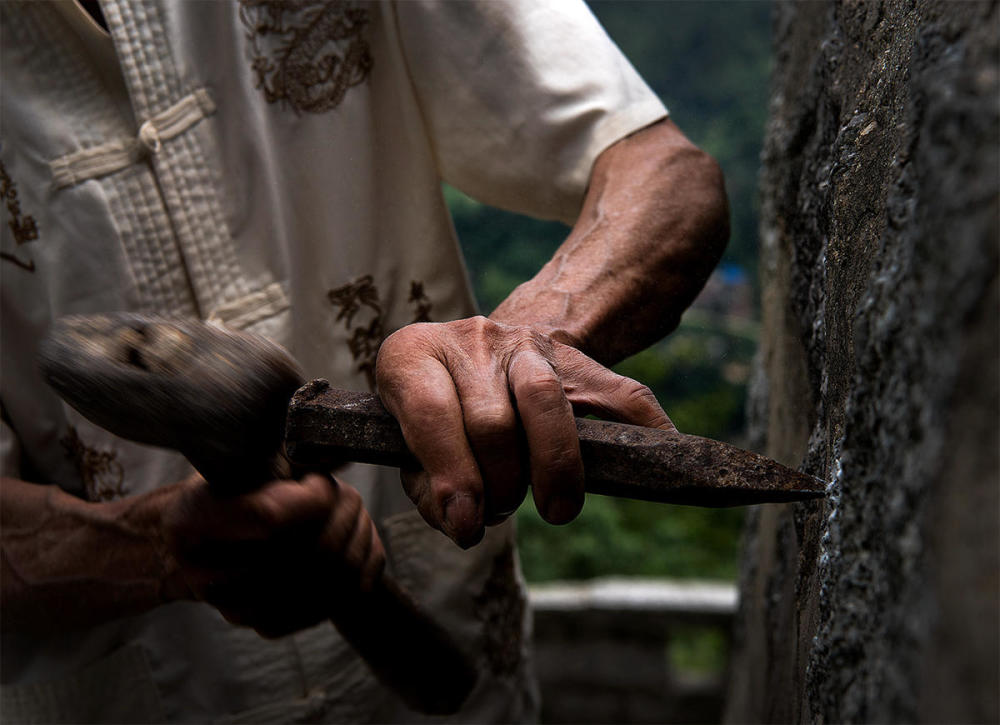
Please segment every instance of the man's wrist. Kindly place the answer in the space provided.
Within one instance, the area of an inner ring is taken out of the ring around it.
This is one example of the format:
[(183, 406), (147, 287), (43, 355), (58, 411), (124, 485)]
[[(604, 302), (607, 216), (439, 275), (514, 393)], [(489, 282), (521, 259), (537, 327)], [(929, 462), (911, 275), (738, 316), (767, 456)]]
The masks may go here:
[(107, 504), (101, 517), (106, 517), (128, 537), (137, 539), (141, 542), (135, 563), (140, 571), (136, 572), (140, 578), (149, 580), (156, 599), (153, 605), (195, 598), (184, 577), (183, 571), (168, 542), (165, 524), (165, 512), (184, 484), (180, 483), (160, 488), (145, 494)]
[[(87, 502), (52, 485), (35, 484), (15, 479), (2, 480), (2, 552), (4, 576), (1, 582), (3, 625), (25, 631), (72, 630), (147, 611), (167, 601), (190, 597), (180, 577), (179, 567), (164, 543), (162, 522), (163, 505), (170, 496), (169, 488), (110, 502)], [(76, 604), (67, 609), (66, 601)]]
[(585, 337), (579, 323), (573, 323), (564, 314), (571, 306), (569, 293), (550, 290), (536, 291), (537, 283), (534, 279), (520, 286), (490, 314), (489, 319), (498, 323), (515, 326), (527, 326), (557, 342), (570, 346), (585, 352)]

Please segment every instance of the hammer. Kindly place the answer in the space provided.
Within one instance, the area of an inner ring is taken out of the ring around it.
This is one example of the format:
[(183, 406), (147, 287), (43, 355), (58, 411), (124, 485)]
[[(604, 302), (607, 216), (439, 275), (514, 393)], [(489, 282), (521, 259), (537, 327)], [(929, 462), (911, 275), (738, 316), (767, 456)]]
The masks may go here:
[[(124, 313), (107, 315), (66, 317), (57, 322), (40, 347), (40, 368), (48, 383), (73, 407), (95, 423), (126, 439), (181, 451), (219, 494), (237, 493), (279, 478), (299, 477), (306, 470), (292, 465), (283, 453), (284, 421), (290, 398), (304, 381), (297, 365), (283, 349), (258, 336), (236, 332), (195, 320), (169, 319)], [(330, 614), (337, 629), (367, 663), (377, 678), (398, 694), (409, 707), (427, 714), (450, 714), (458, 711), (478, 679), (474, 665), (440, 625), (421, 611), (410, 595), (386, 573), (369, 592), (343, 594)], [(330, 470), (319, 465), (310, 470)]]

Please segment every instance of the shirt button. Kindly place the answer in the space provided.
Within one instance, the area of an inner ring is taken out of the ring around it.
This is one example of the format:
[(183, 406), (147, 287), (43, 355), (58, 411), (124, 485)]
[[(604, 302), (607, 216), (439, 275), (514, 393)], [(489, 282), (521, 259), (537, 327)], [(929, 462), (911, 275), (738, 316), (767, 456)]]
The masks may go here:
[(158, 131), (152, 121), (147, 120), (140, 126), (138, 136), (139, 140), (142, 144), (150, 153), (155, 154), (160, 151), (162, 144)]

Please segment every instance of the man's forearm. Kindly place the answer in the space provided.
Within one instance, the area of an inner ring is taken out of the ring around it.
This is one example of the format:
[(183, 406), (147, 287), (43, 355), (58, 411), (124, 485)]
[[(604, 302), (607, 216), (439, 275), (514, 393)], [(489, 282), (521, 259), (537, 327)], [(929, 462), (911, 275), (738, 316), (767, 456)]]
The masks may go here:
[(146, 495), (108, 503), (90, 503), (77, 498), (54, 486), (44, 486), (6, 478), (0, 485), (0, 554), (2, 558), (2, 626), (9, 631), (49, 631), (87, 626), (148, 610), (180, 594), (177, 570), (160, 542), (159, 509), (154, 499), (167, 494), (165, 488)]
[(696, 296), (721, 255), (728, 237), (728, 211), (721, 171), (711, 158), (692, 145), (670, 120), (665, 120), (638, 132), (607, 149), (595, 163), (583, 209), (570, 234), (554, 256), (535, 277), (517, 288), (490, 316), (497, 322), (532, 326), (608, 365), (644, 348), (676, 327), (683, 311)]
[(380, 396), (397, 421), (421, 469), (402, 473), (403, 486), (428, 523), (467, 548), (481, 539), (485, 525), (493, 525), (515, 511), (530, 486), (536, 507), (545, 520), (558, 525), (574, 519), (584, 503), (583, 467), (573, 412), (588, 413), (637, 425), (670, 428), (672, 424), (647, 387), (604, 368), (645, 347), (673, 329), (718, 260), (728, 237), (728, 213), (721, 173), (713, 160), (696, 149), (669, 120), (653, 125), (611, 146), (595, 162), (580, 218), (556, 254), (533, 279), (518, 287), (489, 317), (408, 326), (390, 336), (380, 348), (376, 372)]
[(322, 474), (308, 474), (297, 480), (276, 480), (240, 493), (217, 494), (199, 475), (132, 497), (106, 503), (85, 502), (57, 488), (7, 478), (0, 481), (0, 560), (3, 568), (0, 582), (2, 625), (6, 632), (25, 633), (81, 628), (140, 613), (174, 600), (202, 601), (214, 607), (232, 623), (252, 627), (266, 636), (280, 636), (329, 618), (336, 596), (371, 587), (381, 574), (385, 553), (359, 493), (348, 485)]

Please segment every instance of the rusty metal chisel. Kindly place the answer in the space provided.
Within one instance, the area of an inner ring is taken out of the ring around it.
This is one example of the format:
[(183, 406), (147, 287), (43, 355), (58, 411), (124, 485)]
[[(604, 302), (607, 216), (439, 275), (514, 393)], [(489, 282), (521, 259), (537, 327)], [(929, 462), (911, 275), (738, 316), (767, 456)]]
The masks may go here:
[[(667, 503), (720, 507), (808, 500), (823, 497), (826, 486), (822, 480), (794, 470), (765, 457), (718, 441), (682, 433), (604, 421), (576, 418), (585, 475), (585, 488), (590, 493)], [(404, 441), (400, 428), (375, 395), (334, 389), (324, 380), (318, 378), (296, 391), (289, 406), (285, 434), (286, 452), (293, 462), (306, 466), (332, 465), (353, 461), (403, 467), (419, 467)]]

